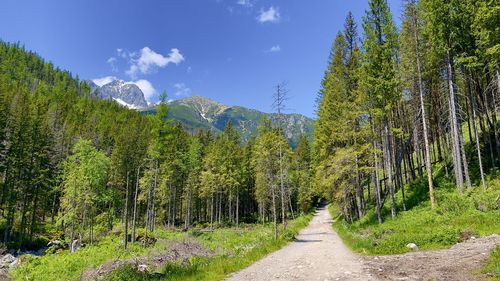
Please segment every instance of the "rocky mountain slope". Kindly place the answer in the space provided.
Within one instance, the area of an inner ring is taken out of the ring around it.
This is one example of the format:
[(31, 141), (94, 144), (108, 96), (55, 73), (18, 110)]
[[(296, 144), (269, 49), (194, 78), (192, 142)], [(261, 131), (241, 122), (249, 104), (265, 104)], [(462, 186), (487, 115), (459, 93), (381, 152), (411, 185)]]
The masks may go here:
[[(266, 116), (273, 121), (277, 121), (277, 114), (267, 113), (239, 106), (227, 106), (201, 96), (194, 96), (169, 102), (169, 118), (175, 121), (182, 123), (185, 128), (191, 132), (195, 132), (200, 129), (210, 130), (216, 133), (222, 132), (227, 122), (231, 121), (235, 127), (240, 132), (243, 143), (247, 141), (256, 133), (260, 121)], [(155, 106), (148, 106), (143, 93), (135, 84), (127, 83), (121, 80), (116, 80), (100, 87), (92, 81), (87, 81), (93, 95), (103, 99), (112, 99), (122, 105), (131, 109), (140, 110), (146, 114), (155, 114)], [(300, 136), (303, 135), (311, 136), (313, 128), (313, 120), (300, 114), (285, 114), (283, 122), (286, 136), (292, 146), (296, 145)]]
[(129, 108), (134, 109), (142, 109), (148, 107), (148, 104), (144, 97), (143, 93), (137, 85), (131, 83), (127, 83), (122, 80), (115, 80), (111, 82), (100, 87), (92, 81), (87, 81), (91, 89), (91, 92), (98, 97), (104, 99), (113, 99), (118, 103)]
[[(189, 130), (194, 132), (200, 129), (207, 129), (216, 132), (221, 132), (230, 120), (241, 135), (242, 141), (246, 142), (256, 133), (259, 123), (262, 118), (266, 116), (272, 120), (277, 120), (277, 114), (266, 113), (251, 109), (239, 106), (230, 106), (224, 105), (204, 97), (195, 96), (169, 102), (169, 118), (180, 122)], [(299, 114), (285, 114), (283, 122), (285, 127), (285, 134), (292, 146), (296, 145), (300, 136), (303, 135), (311, 136), (312, 133), (314, 120)], [(154, 108), (150, 108), (144, 112), (150, 113), (154, 113)]]

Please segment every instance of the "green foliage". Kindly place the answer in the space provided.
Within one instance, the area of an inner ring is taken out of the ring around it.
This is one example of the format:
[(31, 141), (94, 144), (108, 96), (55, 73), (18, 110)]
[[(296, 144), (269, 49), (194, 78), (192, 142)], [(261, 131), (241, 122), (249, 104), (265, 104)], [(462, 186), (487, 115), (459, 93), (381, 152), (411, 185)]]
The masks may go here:
[[(106, 199), (110, 198), (106, 193), (109, 191), (105, 189), (106, 179), (110, 164), (109, 158), (103, 153), (96, 150), (88, 140), (80, 140), (75, 145), (73, 149), (73, 154), (64, 162), (63, 185), (63, 193), (61, 201), (62, 212), (60, 218), (61, 221), (70, 225), (71, 230), (71, 238), (73, 238), (76, 230), (82, 235), (87, 225), (92, 226), (94, 218), (97, 214), (98, 207), (109, 203)], [(92, 242), (92, 235), (90, 239)]]
[(303, 227), (307, 226), (312, 216), (312, 212), (289, 222), (287, 230), (278, 240), (271, 239), (272, 235), (273, 229), (271, 224), (261, 225), (242, 225), (241, 227), (217, 229), (209, 233), (205, 233), (196, 236), (199, 241), (208, 248), (220, 253), (213, 257), (195, 257), (190, 259), (185, 263), (172, 263), (165, 266), (161, 271), (164, 276), (156, 278), (154, 274), (143, 275), (128, 267), (123, 268), (115, 272), (111, 275), (109, 280), (203, 280), (223, 280), (229, 274), (245, 268), (271, 252), (279, 249), (284, 246), (294, 238)]
[[(153, 248), (145, 248), (137, 244), (133, 244), (126, 250), (122, 248), (120, 235), (114, 235), (108, 236), (92, 246), (83, 248), (72, 254), (65, 250), (57, 254), (53, 254), (40, 257), (26, 256), (22, 262), (21, 266), (16, 268), (10, 276), (15, 280), (78, 280), (82, 272), (93, 267), (97, 267), (108, 261), (119, 259), (128, 259), (139, 256), (149, 255), (168, 250), (168, 242), (181, 240), (187, 238), (194, 239), (209, 249), (213, 250), (218, 255), (210, 257), (191, 258), (187, 264), (177, 263), (172, 263), (159, 270), (165, 274), (164, 280), (222, 280), (230, 273), (241, 269), (260, 259), (267, 254), (284, 246), (295, 237), (300, 229), (306, 226), (312, 217), (312, 212), (290, 222), (286, 233), (277, 240), (272, 239), (272, 225), (244, 225), (240, 227), (216, 229), (212, 232), (207, 233), (189, 234), (185, 232), (158, 230), (152, 234), (158, 241)], [(129, 267), (123, 267), (111, 273), (105, 280), (158, 280), (154, 275), (141, 275), (136, 269)]]
[[(288, 185), (289, 179), (289, 172), (291, 156), (291, 150), (285, 138), (279, 133), (278, 129), (272, 127), (269, 120), (263, 120), (261, 125), (259, 133), (253, 148), (252, 163), (255, 174), (255, 196), (261, 210), (261, 218), (262, 220), (264, 210), (272, 210), (275, 214), (277, 211), (277, 200), (280, 184), (280, 173), (282, 173), (284, 182)], [(280, 161), (282, 161), (282, 166), (280, 171)]]
[[(117, 147), (121, 148), (148, 140), (148, 135), (139, 129), (147, 127), (147, 122), (139, 113), (125, 109), (113, 102), (94, 99), (90, 96), (88, 86), (72, 76), (69, 72), (63, 71), (44, 61), (36, 53), (29, 52), (19, 45), (0, 42), (0, 171), (3, 175), (0, 181), (0, 185), (3, 191), (1, 206), (6, 212), (2, 220), (3, 240), (12, 247), (35, 247), (35, 241), (44, 236), (54, 239), (60, 239), (60, 231), (52, 231), (59, 206), (62, 193), (64, 167), (63, 163), (70, 154), (73, 146), (80, 139), (89, 139), (98, 150), (104, 151), (109, 156), (113, 150), (112, 163), (113, 171), (110, 177), (110, 184), (124, 182), (122, 155), (140, 155), (145, 153), (138, 144), (132, 152), (122, 149), (112, 150)], [(117, 193), (113, 189), (99, 200), (112, 201)], [(106, 212), (112, 212), (98, 203), (97, 207), (100, 214)], [(74, 175), (65, 179), (77, 180)], [(127, 132), (127, 140), (123, 136), (123, 131)], [(104, 188), (107, 182), (103, 182), (101, 187)], [(91, 196), (85, 198), (93, 202)]]
[(310, 144), (306, 136), (303, 135), (300, 139), (298, 145), (293, 154), (291, 168), (290, 180), (295, 191), (293, 194), (297, 194), (297, 206), (301, 212), (306, 213), (312, 206), (314, 194), (312, 188), (311, 180), (312, 180), (311, 154)]
[[(227, 107), (200, 97), (190, 97), (183, 99), (174, 101), (168, 104), (169, 108), (168, 116), (171, 120), (179, 122), (189, 131), (195, 133), (200, 130), (209, 130), (216, 133), (222, 133), (227, 123), (232, 122), (236, 130), (240, 133), (242, 142), (245, 143), (256, 135), (260, 120), (265, 117), (275, 120), (278, 117), (274, 114), (269, 114), (238, 106)], [(296, 147), (298, 143), (300, 136), (305, 133), (309, 138), (312, 134), (314, 124), (314, 120), (299, 114), (285, 114), (284, 118), (287, 132), (290, 137), (288, 140), (292, 147)], [(198, 103), (206, 103), (211, 105), (208, 110), (204, 113), (205, 119), (200, 115)], [(151, 114), (156, 113), (156, 109), (149, 109), (144, 113)]]
[(490, 258), (489, 258), (487, 263), (484, 267), (482, 271), (482, 272), (487, 274), (491, 277), (490, 280), (492, 281), (496, 281), (500, 280), (500, 247), (497, 247), (491, 254)]
[(368, 137), (370, 133), (370, 127), (367, 121), (368, 112), (367, 97), (360, 87), (361, 71), (360, 51), (357, 45), (358, 40), (355, 22), (350, 12), (346, 19), (344, 32), (338, 32), (332, 48), (329, 65), (322, 83), (321, 97), (319, 106), (318, 117), (315, 127), (313, 147), (314, 147), (314, 182), (316, 186), (316, 191), (326, 198), (337, 203), (341, 207), (341, 211), (350, 218), (352, 213), (356, 208), (352, 203), (355, 197), (360, 198), (362, 188), (362, 184), (371, 168), (369, 162), (371, 145)]
[[(346, 244), (359, 253), (371, 255), (404, 253), (410, 251), (405, 245), (409, 243), (416, 243), (421, 250), (445, 248), (459, 242), (463, 233), (470, 232), (477, 236), (484, 236), (500, 232), (500, 222), (498, 218), (500, 214), (500, 207), (496, 201), (497, 196), (500, 196), (500, 185), (491, 182), (492, 189), (485, 192), (480, 190), (474, 190), (462, 195), (457, 193), (452, 184), (448, 186), (446, 180), (441, 179), (440, 187), (436, 191), (436, 199), (438, 203), (436, 210), (432, 210), (425, 194), (420, 196), (420, 190), (426, 190), (425, 184), (415, 184), (407, 187), (407, 197), (421, 196), (420, 202), (407, 211), (401, 213), (395, 220), (387, 219), (381, 224), (376, 223), (374, 211), (372, 210), (362, 219), (351, 224), (341, 220), (335, 207), (330, 205), (331, 215), (338, 215), (334, 227)], [(489, 206), (489, 209), (484, 209), (484, 206)]]
[[(54, 254), (50, 254), (39, 257), (30, 255), (24, 256), (20, 266), (10, 273), (11, 277), (15, 280), (79, 280), (81, 273), (88, 269), (98, 267), (109, 261), (119, 259), (128, 259), (149, 254), (153, 252), (168, 250), (168, 243), (156, 243), (153, 248), (146, 248), (138, 244), (132, 244), (125, 250), (123, 249), (122, 240), (120, 235), (109, 235), (102, 239), (96, 244), (83, 248), (73, 253), (66, 250)], [(160, 232), (154, 234), (157, 239), (164, 239), (167, 241), (174, 241), (183, 239), (187, 236), (185, 233), (177, 232)]]

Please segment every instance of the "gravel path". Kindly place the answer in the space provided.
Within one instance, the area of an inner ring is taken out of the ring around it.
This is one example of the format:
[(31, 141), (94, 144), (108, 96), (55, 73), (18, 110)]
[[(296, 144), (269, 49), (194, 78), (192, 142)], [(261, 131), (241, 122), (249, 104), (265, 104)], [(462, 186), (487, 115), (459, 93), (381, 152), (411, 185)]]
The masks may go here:
[(296, 241), (281, 249), (269, 255), (245, 269), (230, 276), (227, 280), (231, 281), (254, 280), (262, 281), (275, 280), (309, 280), (313, 281), (318, 280), (324, 281), (329, 280), (388, 280), (432, 280), (441, 281), (455, 280), (460, 281), (485, 280), (489, 277), (477, 272), (495, 247), (500, 245), (500, 235), (497, 234), (470, 240), (457, 244), (448, 249), (432, 251), (422, 251), (396, 255), (361, 257), (349, 250), (332, 228), (332, 219), (326, 207), (320, 207), (308, 227), (301, 231)]
[(492, 235), (466, 241), (455, 245), (448, 249), (433, 251), (424, 251), (395, 255), (368, 257), (364, 258), (366, 267), (379, 280), (385, 281), (396, 280), (423, 280), (446, 281), (450, 280), (457, 281), (468, 281), (487, 280), (489, 277), (479, 273), (478, 270), (489, 256), (496, 246), (500, 246), (500, 234)]
[(319, 280), (323, 281), (328, 280), (375, 280), (363, 266), (363, 259), (349, 250), (332, 228), (332, 219), (326, 207), (321, 207), (307, 227), (301, 231), (296, 240), (280, 250), (274, 252), (247, 268), (230, 276), (227, 280), (235, 281), (244, 280), (257, 280), (261, 281), (268, 280)]

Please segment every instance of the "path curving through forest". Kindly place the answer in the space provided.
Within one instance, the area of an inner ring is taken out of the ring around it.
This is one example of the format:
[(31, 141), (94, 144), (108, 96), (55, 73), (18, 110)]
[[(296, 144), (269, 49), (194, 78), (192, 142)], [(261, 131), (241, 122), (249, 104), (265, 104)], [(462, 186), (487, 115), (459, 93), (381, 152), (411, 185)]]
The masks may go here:
[(494, 248), (500, 245), (500, 235), (497, 234), (476, 239), (471, 239), (455, 245), (448, 249), (432, 251), (422, 251), (396, 255), (362, 257), (354, 253), (344, 245), (341, 239), (333, 230), (332, 225), (333, 221), (326, 207), (324, 206), (319, 208), (309, 225), (301, 231), (296, 240), (285, 247), (269, 255), (247, 268), (228, 277), (228, 281), (239, 281), (256, 280), (260, 281), (279, 280), (295, 281), (302, 280), (314, 281), (353, 280), (456, 280), (463, 281), (488, 279), (482, 274), (478, 273), (478, 270)]

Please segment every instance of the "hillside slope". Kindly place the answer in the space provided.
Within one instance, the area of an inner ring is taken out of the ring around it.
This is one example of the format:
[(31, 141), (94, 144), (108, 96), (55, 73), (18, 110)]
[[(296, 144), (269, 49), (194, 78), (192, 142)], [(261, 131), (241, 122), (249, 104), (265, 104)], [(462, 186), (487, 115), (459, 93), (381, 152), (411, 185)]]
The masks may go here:
[[(187, 130), (194, 132), (200, 129), (212, 130), (214, 132), (221, 132), (224, 128), (227, 122), (231, 121), (235, 127), (240, 132), (243, 143), (247, 141), (256, 133), (260, 121), (265, 117), (267, 117), (276, 122), (277, 118), (277, 114), (264, 113), (256, 110), (238, 106), (227, 106), (204, 97), (194, 96), (174, 101), (169, 103), (169, 118), (182, 123)], [(300, 114), (285, 114), (284, 118), (285, 134), (290, 143), (294, 148), (297, 143), (300, 136), (304, 134), (308, 136), (312, 135), (314, 120)], [(155, 112), (155, 108), (149, 108), (144, 112), (151, 114)]]

